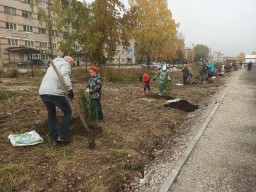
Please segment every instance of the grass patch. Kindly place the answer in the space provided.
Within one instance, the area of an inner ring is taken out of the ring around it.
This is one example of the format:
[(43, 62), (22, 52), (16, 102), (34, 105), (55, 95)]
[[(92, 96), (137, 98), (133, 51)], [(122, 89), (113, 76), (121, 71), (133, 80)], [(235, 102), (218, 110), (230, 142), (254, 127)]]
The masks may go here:
[(19, 75), (18, 69), (14, 68), (6, 68), (5, 71), (1, 71), (0, 73), (0, 77), (7, 78), (17, 78)]
[(109, 128), (105, 130), (103, 134), (105, 139), (106, 139), (107, 144), (109, 147), (118, 148), (122, 148), (124, 144), (123, 139), (123, 138), (120, 132), (117, 131), (110, 128)]
[(0, 101), (3, 101), (14, 97), (17, 96), (17, 93), (12, 91), (6, 91), (0, 90)]
[(15, 190), (15, 186), (19, 183), (20, 183), (25, 180), (26, 180), (26, 177), (24, 177), (24, 170), (27, 168), (21, 164), (7, 163), (9, 164), (1, 165), (0, 168), (0, 176), (1, 190), (6, 191), (10, 191), (10, 192)]

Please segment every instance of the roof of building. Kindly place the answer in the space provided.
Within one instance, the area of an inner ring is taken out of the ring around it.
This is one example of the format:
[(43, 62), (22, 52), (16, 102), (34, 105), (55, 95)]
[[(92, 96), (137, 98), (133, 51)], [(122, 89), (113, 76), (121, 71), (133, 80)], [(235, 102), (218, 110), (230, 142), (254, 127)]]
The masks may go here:
[(237, 58), (235, 57), (224, 57), (225, 60), (237, 60)]
[(245, 58), (248, 59), (256, 59), (256, 55), (245, 55)]
[(10, 47), (6, 48), (6, 50), (14, 52), (21, 52), (36, 53), (40, 53), (41, 51), (37, 49), (29, 47)]

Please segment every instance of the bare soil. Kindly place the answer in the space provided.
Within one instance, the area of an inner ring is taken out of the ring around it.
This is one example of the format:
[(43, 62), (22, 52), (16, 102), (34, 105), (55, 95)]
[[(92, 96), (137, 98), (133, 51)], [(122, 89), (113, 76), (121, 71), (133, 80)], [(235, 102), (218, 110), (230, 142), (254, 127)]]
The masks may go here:
[[(88, 144), (85, 131), (76, 113), (74, 113), (70, 129), (72, 140), (68, 145), (53, 147), (47, 129), (47, 114), (44, 106), (38, 94), (38, 90), (42, 77), (38, 75), (32, 79), (28, 76), (24, 75), (15, 79), (0, 79), (1, 100), (0, 107), (0, 185), (2, 191), (34, 191), (51, 191), (55, 192), (72, 191), (116, 192), (132, 190), (130, 184), (135, 177), (143, 177), (144, 166), (154, 159), (154, 152), (161, 149), (169, 139), (179, 133), (181, 126), (189, 117), (188, 113), (196, 110), (207, 103), (209, 99), (221, 86), (228, 76), (218, 77), (214, 83), (199, 84), (197, 78), (194, 76), (192, 85), (182, 86), (174, 86), (181, 81), (181, 72), (172, 72), (172, 80), (173, 88), (169, 97), (158, 97), (157, 82), (151, 82), (152, 92), (145, 96), (141, 97), (142, 84), (138, 82), (104, 82), (102, 102), (104, 115), (104, 122), (91, 127), (96, 140), (96, 149), (92, 150), (88, 149)], [(44, 143), (27, 147), (13, 147), (7, 138), (9, 134), (23, 133), (34, 129), (44, 138)], [(79, 76), (72, 77), (74, 90), (77, 96), (79, 90), (84, 88), (86, 84), (83, 77)], [(181, 102), (165, 105), (166, 100), (181, 98)], [(61, 122), (62, 112), (58, 110), (58, 122)]]

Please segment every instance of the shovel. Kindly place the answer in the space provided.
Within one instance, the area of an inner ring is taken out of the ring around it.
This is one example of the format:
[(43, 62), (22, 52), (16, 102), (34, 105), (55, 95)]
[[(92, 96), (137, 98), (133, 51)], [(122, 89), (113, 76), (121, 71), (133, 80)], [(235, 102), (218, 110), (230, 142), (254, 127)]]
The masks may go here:
[[(75, 100), (75, 98), (74, 97), (71, 101), (70, 99), (71, 104), (74, 109), (78, 114), (81, 121), (87, 133), (87, 137), (86, 135), (89, 145), (89, 149), (94, 149), (96, 146), (95, 139), (93, 137), (92, 132), (88, 127), (88, 126), (85, 121), (83, 116)], [(52, 60), (51, 58), (49, 61), (50, 62), (58, 77), (62, 85), (63, 86), (66, 93), (67, 95), (69, 91), (63, 79), (55, 65), (53, 61)]]

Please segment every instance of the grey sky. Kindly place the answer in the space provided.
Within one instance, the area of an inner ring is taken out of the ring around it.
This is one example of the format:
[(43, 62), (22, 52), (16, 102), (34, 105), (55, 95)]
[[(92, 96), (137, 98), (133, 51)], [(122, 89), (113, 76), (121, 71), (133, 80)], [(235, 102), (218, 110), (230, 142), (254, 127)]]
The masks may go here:
[[(238, 56), (241, 51), (247, 54), (251, 54), (252, 51), (256, 51), (256, 26), (255, 22), (256, 14), (256, 0), (168, 0), (169, 9), (170, 9), (176, 22), (180, 23), (179, 31), (185, 36), (185, 41), (186, 47), (192, 47), (192, 44), (204, 44), (214, 51), (219, 51), (226, 56)], [(128, 0), (120, 0), (128, 7)], [(91, 2), (94, 0), (86, 0), (86, 2)]]
[(168, 0), (169, 6), (175, 20), (180, 23), (179, 31), (182, 32), (185, 37), (186, 46), (191, 47), (193, 42), (195, 44), (203, 44), (215, 51), (219, 51), (225, 54), (225, 56), (237, 56), (242, 51), (247, 54), (251, 54), (252, 51), (256, 50), (256, 26), (255, 22), (256, 14), (256, 0)]

